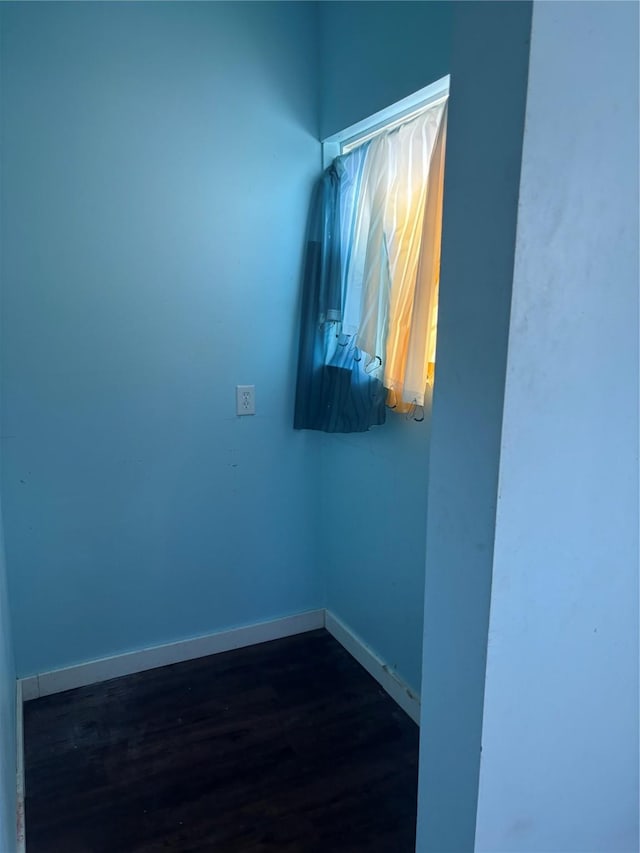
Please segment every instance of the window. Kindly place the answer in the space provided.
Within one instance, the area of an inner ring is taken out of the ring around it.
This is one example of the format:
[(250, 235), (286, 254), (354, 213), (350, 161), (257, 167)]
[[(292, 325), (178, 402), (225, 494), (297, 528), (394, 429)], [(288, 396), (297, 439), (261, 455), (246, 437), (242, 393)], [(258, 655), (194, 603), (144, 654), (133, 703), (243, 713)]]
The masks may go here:
[(448, 81), (444, 80), (395, 107), (325, 142), (325, 156), (332, 159), (321, 180), (315, 197), (305, 270), (303, 318), (297, 391), (295, 427), (347, 432), (363, 430), (384, 422), (387, 408), (414, 414), (422, 411), (426, 388), (434, 377)]

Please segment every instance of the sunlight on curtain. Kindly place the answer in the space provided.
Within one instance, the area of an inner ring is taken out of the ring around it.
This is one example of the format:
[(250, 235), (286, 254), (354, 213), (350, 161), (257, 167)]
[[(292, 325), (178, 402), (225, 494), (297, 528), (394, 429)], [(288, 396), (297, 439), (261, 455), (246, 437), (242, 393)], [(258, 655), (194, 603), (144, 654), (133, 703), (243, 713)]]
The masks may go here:
[(308, 233), (304, 275), (302, 316), (294, 427), (339, 432), (363, 431), (385, 422), (385, 405), (403, 413), (424, 405), (425, 391), (434, 376), (446, 128), (446, 102), (440, 102), (393, 130), (379, 134), (335, 160), (324, 173), (314, 195)]
[(363, 276), (360, 329), (357, 335), (357, 345), (372, 358), (378, 358), (382, 368), (383, 384), (389, 391), (389, 406), (407, 412), (413, 405), (423, 406), (427, 382), (433, 379), (440, 258), (441, 220), (446, 132), (446, 104), (440, 104), (397, 129), (373, 140), (367, 159), (369, 169), (365, 180), (374, 188), (369, 196), (363, 195), (361, 208), (370, 207)]

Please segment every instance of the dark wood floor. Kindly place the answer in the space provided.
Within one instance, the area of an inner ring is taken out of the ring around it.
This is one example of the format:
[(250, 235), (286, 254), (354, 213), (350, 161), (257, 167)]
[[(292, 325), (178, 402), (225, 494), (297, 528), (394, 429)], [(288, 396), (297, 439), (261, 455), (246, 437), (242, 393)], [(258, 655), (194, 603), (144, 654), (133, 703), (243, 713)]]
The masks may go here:
[(219, 853), (410, 853), (414, 850), (418, 745), (418, 728), (329, 634), (323, 630), (129, 676), (29, 702), (25, 705), (26, 820), (27, 853), (137, 853), (215, 851)]

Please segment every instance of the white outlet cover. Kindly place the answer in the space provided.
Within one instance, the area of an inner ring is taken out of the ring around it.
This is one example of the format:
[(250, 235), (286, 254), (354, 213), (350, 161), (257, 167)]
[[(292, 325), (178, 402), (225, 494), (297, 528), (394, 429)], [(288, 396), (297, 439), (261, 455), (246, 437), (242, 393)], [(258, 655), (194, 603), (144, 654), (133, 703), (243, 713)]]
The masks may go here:
[(236, 412), (238, 416), (255, 415), (255, 385), (236, 385)]

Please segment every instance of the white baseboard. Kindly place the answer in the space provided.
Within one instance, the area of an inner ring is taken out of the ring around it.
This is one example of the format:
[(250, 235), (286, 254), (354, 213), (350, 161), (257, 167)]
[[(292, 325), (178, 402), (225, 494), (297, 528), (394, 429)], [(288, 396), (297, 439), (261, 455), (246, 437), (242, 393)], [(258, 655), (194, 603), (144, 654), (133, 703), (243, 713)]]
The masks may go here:
[(29, 700), (118, 677), (264, 642), (306, 632), (324, 627), (324, 609), (317, 609), (265, 622), (249, 625), (194, 638), (92, 661), (20, 679), (23, 702)]
[(24, 768), (23, 709), (23, 701), (22, 686), (19, 679), (16, 684), (16, 831), (17, 853), (25, 853), (26, 849), (25, 820), (25, 791)]
[(38, 676), (34, 675), (18, 679), (18, 682), (21, 688), (23, 702), (25, 702), (39, 697)]
[(23, 702), (71, 689), (143, 671), (302, 633), (324, 627), (369, 673), (410, 717), (418, 724), (420, 716), (420, 698), (357, 634), (329, 610), (319, 609), (261, 623), (257, 623), (212, 634), (92, 661), (19, 679), (18, 686), (21, 695), (20, 710)]
[(420, 698), (403, 680), (399, 678), (379, 656), (339, 618), (327, 610), (325, 614), (325, 628), (367, 671), (407, 714), (416, 724), (420, 725)]

